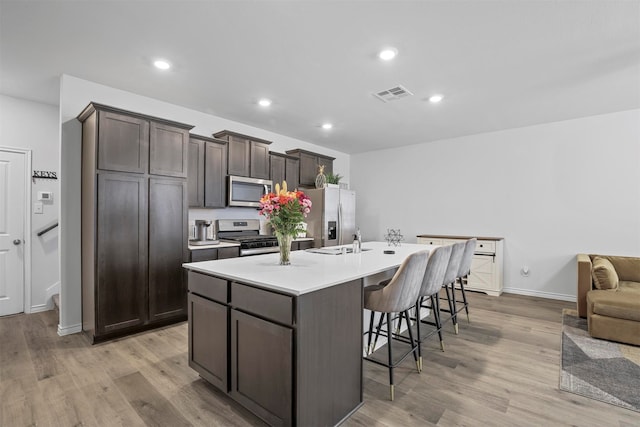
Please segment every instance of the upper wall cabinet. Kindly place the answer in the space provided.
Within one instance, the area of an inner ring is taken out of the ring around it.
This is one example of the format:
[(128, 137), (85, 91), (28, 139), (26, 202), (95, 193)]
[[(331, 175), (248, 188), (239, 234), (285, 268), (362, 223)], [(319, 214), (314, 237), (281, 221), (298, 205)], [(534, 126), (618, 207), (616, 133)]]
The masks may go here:
[(292, 190), (299, 186), (299, 159), (293, 156), (272, 152), (270, 160), (271, 164), (270, 168), (271, 170), (270, 178), (274, 183), (280, 183), (284, 180), (286, 180), (288, 188)]
[(124, 172), (146, 173), (148, 168), (149, 132), (149, 121), (140, 118), (108, 111), (98, 111), (99, 120), (98, 168), (104, 170), (108, 170)]
[(270, 141), (233, 132), (227, 130), (223, 130), (213, 135), (214, 137), (228, 142), (228, 174), (233, 175), (265, 179), (269, 179), (270, 172), (269, 149)]
[(96, 111), (98, 116), (97, 124), (98, 130), (97, 163), (99, 169), (122, 172), (145, 173), (156, 175), (187, 178), (188, 158), (187, 154), (188, 146), (189, 130), (192, 126), (92, 103), (80, 114), (79, 119), (83, 120)]
[(189, 135), (188, 130), (177, 128), (173, 126), (152, 121), (150, 124), (150, 166), (150, 174), (187, 178), (188, 156), (187, 152), (188, 148)]
[(197, 135), (191, 135), (189, 143), (188, 193), (189, 207), (196, 207), (219, 208), (225, 207), (227, 164), (227, 141), (220, 140)]
[(336, 158), (300, 149), (295, 149), (286, 151), (286, 154), (299, 158), (299, 185), (301, 186), (314, 187), (319, 165), (324, 165), (324, 174), (333, 173), (333, 162)]

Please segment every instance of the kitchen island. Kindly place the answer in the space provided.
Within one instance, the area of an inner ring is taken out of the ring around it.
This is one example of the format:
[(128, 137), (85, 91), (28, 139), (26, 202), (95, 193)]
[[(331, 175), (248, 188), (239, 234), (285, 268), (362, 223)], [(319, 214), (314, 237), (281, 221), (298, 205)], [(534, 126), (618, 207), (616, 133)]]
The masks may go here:
[[(189, 271), (189, 364), (205, 379), (271, 425), (295, 425), (306, 426), (339, 424), (362, 404), (362, 351), (363, 287), (391, 276), (409, 254), (430, 248), (424, 245), (413, 244), (391, 247), (382, 242), (363, 243), (363, 252), (356, 254), (333, 255), (303, 251), (292, 252), (290, 266), (278, 266), (279, 254), (272, 254), (184, 264)], [(384, 250), (394, 250), (395, 254), (384, 254)]]

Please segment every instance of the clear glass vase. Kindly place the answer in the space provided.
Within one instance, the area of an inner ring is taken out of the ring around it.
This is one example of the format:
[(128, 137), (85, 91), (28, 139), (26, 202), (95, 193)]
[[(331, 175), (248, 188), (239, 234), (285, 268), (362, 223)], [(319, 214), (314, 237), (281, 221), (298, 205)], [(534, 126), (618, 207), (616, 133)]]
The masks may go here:
[(279, 265), (290, 265), (290, 259), (291, 247), (293, 239), (293, 235), (276, 232), (276, 236), (278, 241), (280, 257)]

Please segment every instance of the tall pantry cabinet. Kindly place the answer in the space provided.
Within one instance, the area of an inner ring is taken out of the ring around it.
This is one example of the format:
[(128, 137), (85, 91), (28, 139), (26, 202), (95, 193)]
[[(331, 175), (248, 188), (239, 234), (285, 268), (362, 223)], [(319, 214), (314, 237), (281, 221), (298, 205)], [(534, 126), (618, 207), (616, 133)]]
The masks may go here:
[(82, 124), (82, 306), (83, 331), (95, 342), (186, 319), (186, 280), (181, 264), (187, 261), (188, 220), (187, 177), (189, 131), (192, 126), (130, 112), (91, 102), (78, 117)]

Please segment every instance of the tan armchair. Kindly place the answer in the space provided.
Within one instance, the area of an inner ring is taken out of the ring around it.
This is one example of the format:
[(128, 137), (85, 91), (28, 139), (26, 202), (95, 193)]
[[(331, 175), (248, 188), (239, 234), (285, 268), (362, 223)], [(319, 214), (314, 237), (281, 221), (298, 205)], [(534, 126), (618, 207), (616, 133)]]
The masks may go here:
[(636, 345), (640, 345), (640, 257), (629, 257), (587, 254), (577, 254), (578, 274), (577, 307), (579, 315), (588, 319), (589, 334), (594, 337)]

